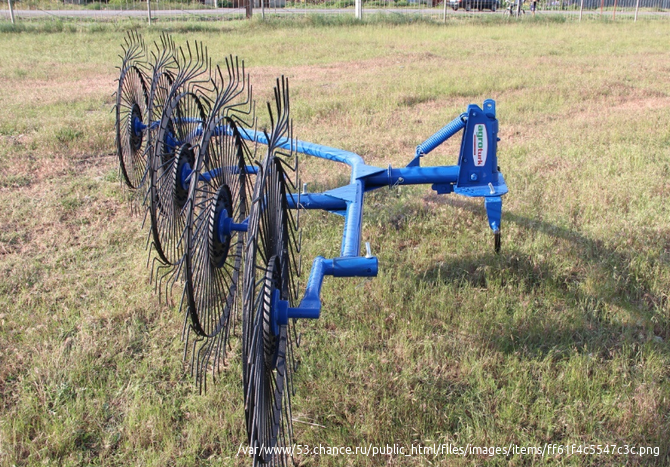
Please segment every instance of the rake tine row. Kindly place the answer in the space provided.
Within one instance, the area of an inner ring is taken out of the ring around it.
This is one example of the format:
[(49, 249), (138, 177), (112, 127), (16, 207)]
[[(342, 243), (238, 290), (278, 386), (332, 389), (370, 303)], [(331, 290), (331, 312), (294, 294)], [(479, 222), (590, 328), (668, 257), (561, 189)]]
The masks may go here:
[[(244, 63), (231, 56), (225, 60), (227, 74), (218, 66), (212, 81), (215, 97), (207, 102), (210, 111), (203, 127), (202, 136), (199, 140), (198, 155), (190, 177), (188, 202), (185, 209), (187, 218), (182, 240), (186, 247), (183, 264), (184, 268), (185, 291), (180, 307), (189, 317), (189, 325), (185, 332), (187, 342), (191, 332), (196, 333), (199, 348), (192, 358), (192, 370), (201, 392), (209, 369), (214, 376), (225, 360), (231, 323), (238, 314), (235, 310), (237, 301), (238, 285), (243, 259), (244, 233), (232, 231), (223, 238), (216, 234), (216, 228), (222, 217), (237, 223), (242, 223), (248, 214), (248, 202), (250, 198), (251, 174), (247, 173), (247, 166), (253, 163), (254, 155), (239, 134), (237, 127), (253, 125), (252, 92), (244, 68)], [(250, 116), (252, 121), (244, 121)]]
[[(243, 313), (243, 330), (242, 343), (245, 410), (250, 447), (255, 451), (254, 464), (284, 465), (289, 461), (286, 455), (275, 455), (263, 449), (290, 446), (293, 439), (291, 412), (292, 371), (294, 367), (293, 346), (292, 342), (295, 332), (290, 321), (273, 327), (273, 309), (277, 300), (284, 300), (291, 306), (297, 306), (298, 297), (295, 282), (298, 275), (296, 222), (287, 202), (287, 195), (293, 186), (290, 164), (286, 163), (293, 155), (288, 83), (282, 76), (274, 90), (275, 113), (268, 103), (271, 126), (270, 132), (264, 132), (268, 146), (266, 156), (257, 177), (249, 219), (242, 301)], [(287, 140), (291, 141), (288, 153), (283, 143)]]
[[(206, 47), (201, 42), (177, 46), (171, 36), (163, 33), (148, 53), (141, 35), (131, 31), (124, 42), (118, 95), (127, 97), (117, 105), (117, 148), (124, 181), (145, 207), (144, 225), (148, 217), (150, 225), (148, 240), (150, 276), (160, 300), (164, 294), (168, 300), (176, 282), (184, 284), (179, 306), (185, 320), (181, 337), (184, 344), (183, 358), (200, 392), (206, 391), (208, 372), (214, 378), (224, 366), (236, 320), (242, 317), (242, 353), (245, 362), (267, 362), (246, 373), (243, 380), (255, 379), (246, 402), (252, 408), (247, 419), (250, 445), (286, 443), (292, 438), (292, 423), (282, 413), (290, 412), (291, 373), (295, 365), (292, 340), (296, 332), (286, 325), (278, 338), (270, 339), (267, 332), (269, 289), (277, 284), (263, 278), (272, 273), (282, 284), (282, 297), (298, 300), (293, 276), (296, 271), (296, 221), (286, 203), (286, 193), (297, 186), (289, 175), (298, 169), (283, 159), (293, 157), (293, 144), (288, 151), (282, 142), (292, 137), (287, 79), (277, 80), (273, 106), (268, 104), (271, 126), (266, 139), (267, 151), (260, 167), (257, 161), (258, 141), (249, 142), (248, 129), (256, 127), (255, 102), (244, 62), (231, 55), (213, 69)], [(268, 462), (272, 465), (286, 465), (288, 457), (259, 454), (253, 463)], [(242, 306), (244, 296), (262, 297), (263, 309)], [(252, 223), (256, 227), (249, 232), (258, 256), (250, 256), (247, 231)], [(272, 346), (279, 354), (272, 362), (266, 355)]]
[(122, 48), (124, 53), (120, 57), (122, 61), (115, 98), (114, 110), (116, 119), (115, 132), (115, 143), (119, 160), (120, 177), (131, 190), (135, 190), (144, 184), (146, 174), (146, 163), (144, 156), (146, 141), (139, 135), (134, 133), (133, 122), (137, 117), (141, 121), (147, 110), (148, 102), (147, 76), (148, 72), (146, 46), (140, 35), (134, 32), (129, 32), (126, 37)]

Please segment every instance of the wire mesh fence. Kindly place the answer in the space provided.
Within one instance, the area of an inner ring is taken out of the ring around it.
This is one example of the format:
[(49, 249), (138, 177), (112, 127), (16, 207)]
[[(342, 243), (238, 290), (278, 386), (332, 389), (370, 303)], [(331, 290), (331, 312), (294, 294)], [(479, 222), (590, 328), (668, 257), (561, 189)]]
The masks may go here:
[(10, 20), (10, 9), (17, 20), (39, 18), (114, 20), (119, 18), (168, 19), (234, 19), (252, 16), (277, 16), (318, 14), (325, 15), (342, 15), (360, 18), (365, 16), (386, 14), (419, 16), (435, 20), (447, 20), (451, 18), (476, 18), (485, 15), (490, 16), (562, 15), (569, 20), (580, 20), (586, 17), (620, 18), (644, 16), (670, 17), (670, 0), (441, 0), (361, 0), (358, 5), (356, 0), (150, 0), (2, 0), (0, 4), (0, 20)]

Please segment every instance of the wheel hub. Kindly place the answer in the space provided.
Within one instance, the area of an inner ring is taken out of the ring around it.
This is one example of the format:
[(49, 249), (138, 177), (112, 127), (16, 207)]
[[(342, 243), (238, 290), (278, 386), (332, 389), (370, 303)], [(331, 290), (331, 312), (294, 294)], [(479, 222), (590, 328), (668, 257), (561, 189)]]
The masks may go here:
[(232, 233), (225, 235), (219, 235), (219, 227), (221, 224), (222, 217), (229, 217), (233, 214), (232, 197), (229, 189), (226, 184), (222, 184), (217, 191), (216, 198), (211, 214), (209, 225), (209, 237), (210, 259), (213, 265), (218, 268), (223, 266), (227, 258), (230, 246)]
[(136, 132), (136, 121), (142, 122), (142, 113), (140, 108), (138, 104), (134, 103), (130, 113), (129, 124), (130, 146), (133, 151), (138, 151), (141, 147), (143, 139), (143, 132)]
[(176, 207), (180, 209), (185, 205), (188, 198), (188, 183), (184, 183), (185, 178), (183, 173), (187, 172), (190, 174), (195, 161), (195, 155), (190, 145), (184, 145), (179, 148), (175, 158), (175, 169), (173, 175), (174, 198)]

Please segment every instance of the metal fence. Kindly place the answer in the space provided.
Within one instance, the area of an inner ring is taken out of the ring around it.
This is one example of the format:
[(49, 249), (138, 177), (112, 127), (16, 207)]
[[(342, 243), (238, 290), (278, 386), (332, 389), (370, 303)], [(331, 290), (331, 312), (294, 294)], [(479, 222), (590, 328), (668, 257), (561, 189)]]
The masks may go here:
[(670, 17), (670, 0), (542, 0), (535, 2), (530, 0), (507, 0), (284, 0), (72, 0), (0, 0), (0, 20), (25, 20), (35, 18), (117, 20), (123, 18), (142, 18), (149, 21), (153, 18), (166, 19), (232, 19), (263, 15), (307, 15), (312, 14), (335, 15), (347, 15), (358, 18), (378, 14), (415, 15), (440, 20), (497, 15), (523, 16), (528, 15), (564, 15), (566, 19), (580, 20), (584, 17), (637, 18), (643, 16)]

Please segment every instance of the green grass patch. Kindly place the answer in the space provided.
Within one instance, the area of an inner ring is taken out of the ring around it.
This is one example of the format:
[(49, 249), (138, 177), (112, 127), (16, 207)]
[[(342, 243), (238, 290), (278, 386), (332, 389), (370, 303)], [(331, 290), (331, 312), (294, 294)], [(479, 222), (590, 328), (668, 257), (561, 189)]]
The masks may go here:
[[(259, 119), (277, 75), (289, 76), (296, 137), (357, 152), (371, 165), (401, 167), (410, 161), (417, 145), (472, 104), (495, 97), (500, 124), (499, 163), (511, 190), (504, 200), (502, 253), (495, 255), (482, 203), (453, 195), (439, 197), (428, 186), (382, 189), (366, 197), (363, 236), (381, 262), (376, 279), (325, 279), (321, 320), (300, 324), (302, 343), (293, 410), (295, 425), (296, 442), (312, 446), (425, 445), (489, 446), (563, 444), (658, 446), (659, 456), (533, 456), (303, 457), (299, 465), (599, 465), (668, 465), (670, 423), (670, 163), (670, 79), (666, 24), (659, 20), (562, 22), (550, 16), (514, 22), (488, 19), (440, 23), (381, 15), (358, 22), (349, 17), (275, 18), (245, 22), (158, 22), (150, 28), (133, 22), (21, 22), (16, 26), (0, 25), (0, 173), (0, 465), (248, 465), (235, 454), (246, 438), (238, 342), (235, 334), (226, 371), (200, 396), (182, 360), (180, 292), (178, 285), (161, 303), (148, 277), (144, 214), (135, 215), (118, 180), (112, 105), (124, 32), (138, 27), (150, 43), (165, 29), (173, 32), (176, 41), (203, 40), (215, 65), (232, 53), (244, 59), (254, 87)], [(338, 256), (342, 218), (311, 211), (302, 216), (304, 267), (317, 255)], [(312, 192), (335, 187), (347, 181), (347, 168), (302, 157), (303, 177)], [(423, 159), (422, 164), (455, 164), (460, 141), (450, 141)]]

